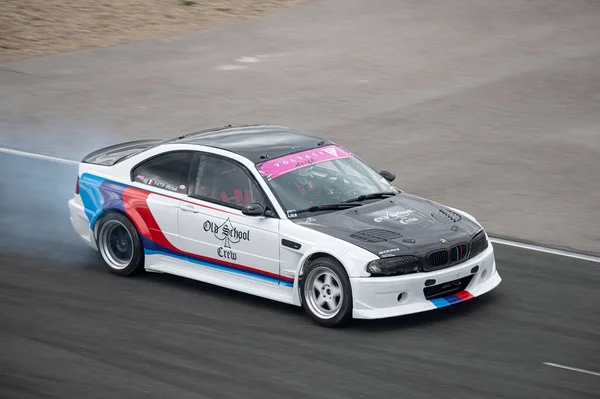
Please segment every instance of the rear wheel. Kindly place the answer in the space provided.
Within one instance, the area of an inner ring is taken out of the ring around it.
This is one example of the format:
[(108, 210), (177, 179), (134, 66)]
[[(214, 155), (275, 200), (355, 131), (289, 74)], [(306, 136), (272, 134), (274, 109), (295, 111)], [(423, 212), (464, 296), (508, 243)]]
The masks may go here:
[(337, 327), (348, 321), (352, 316), (352, 306), (353, 300), (350, 282), (346, 272), (342, 265), (338, 262), (330, 258), (322, 257), (311, 261), (305, 269), (300, 291), (301, 293), (302, 305), (306, 312), (314, 321), (323, 326), (330, 327)]
[(99, 221), (96, 239), (99, 251), (103, 259), (113, 273), (123, 276), (135, 274), (143, 269), (144, 254), (141, 240), (135, 227), (131, 221), (125, 216), (119, 213), (110, 213), (104, 217)]

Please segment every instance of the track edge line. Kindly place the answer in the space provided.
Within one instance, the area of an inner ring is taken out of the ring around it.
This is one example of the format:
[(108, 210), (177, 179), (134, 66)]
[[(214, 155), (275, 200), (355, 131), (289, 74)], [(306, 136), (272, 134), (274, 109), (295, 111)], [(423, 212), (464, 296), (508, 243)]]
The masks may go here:
[(491, 242), (496, 244), (510, 246), (533, 251), (546, 253), (554, 255), (568, 257), (593, 262), (600, 263), (600, 256), (592, 252), (580, 251), (572, 250), (553, 246), (543, 245), (531, 242), (512, 240), (495, 236), (490, 234), (489, 238)]
[[(488, 234), (491, 242), (497, 244), (515, 247), (534, 251), (547, 253), (559, 256), (563, 256), (593, 262), (600, 263), (600, 256), (593, 252), (588, 251), (574, 250), (569, 248), (556, 246), (542, 245), (531, 241), (511, 239), (505, 236), (492, 234)], [(79, 165), (81, 162), (51, 156), (22, 151), (11, 149), (4, 147), (0, 147), (0, 153), (5, 153), (20, 156), (66, 164), (75, 165)]]

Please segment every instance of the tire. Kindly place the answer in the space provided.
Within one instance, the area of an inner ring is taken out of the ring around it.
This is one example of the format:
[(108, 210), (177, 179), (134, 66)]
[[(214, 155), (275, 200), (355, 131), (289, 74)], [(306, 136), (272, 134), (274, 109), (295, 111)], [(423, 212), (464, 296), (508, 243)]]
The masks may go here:
[[(343, 266), (335, 260), (327, 257), (320, 257), (310, 262), (306, 268), (303, 274), (300, 290), (302, 305), (305, 311), (313, 321), (322, 326), (329, 327), (340, 327), (352, 318), (353, 302), (352, 290), (348, 276)], [(336, 296), (336, 286), (339, 290)], [(321, 299), (325, 299), (324, 303)]]
[(96, 242), (101, 256), (112, 273), (122, 276), (128, 276), (136, 274), (144, 269), (144, 255), (143, 246), (139, 234), (131, 221), (123, 214), (116, 212), (112, 212), (101, 218), (97, 226)]

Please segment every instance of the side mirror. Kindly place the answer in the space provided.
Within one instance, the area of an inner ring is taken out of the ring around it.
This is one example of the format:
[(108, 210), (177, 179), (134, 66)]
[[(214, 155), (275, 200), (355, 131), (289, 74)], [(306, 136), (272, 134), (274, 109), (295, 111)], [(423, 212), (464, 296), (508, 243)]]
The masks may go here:
[(242, 212), (244, 215), (251, 216), (260, 216), (264, 215), (265, 211), (265, 210), (262, 205), (261, 205), (257, 203), (252, 203), (247, 205), (242, 208)]
[(272, 211), (270, 209), (266, 209), (264, 213), (265, 216), (273, 218), (276, 218), (276, 214)]
[(390, 182), (391, 182), (397, 177), (392, 172), (385, 170), (381, 170), (379, 173), (380, 175)]

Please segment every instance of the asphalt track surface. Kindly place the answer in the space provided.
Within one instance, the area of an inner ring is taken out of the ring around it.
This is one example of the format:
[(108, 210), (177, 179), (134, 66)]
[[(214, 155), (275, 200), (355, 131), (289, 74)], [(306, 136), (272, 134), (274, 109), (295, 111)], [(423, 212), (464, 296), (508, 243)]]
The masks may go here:
[(77, 167), (0, 153), (1, 178), (0, 261), (2, 268), (0, 287), (0, 398), (325, 398), (417, 398), (597, 398), (600, 377), (549, 367), (543, 361), (596, 371), (600, 370), (599, 292), (600, 264), (496, 245), (498, 266), (504, 282), (492, 293), (473, 301), (423, 314), (380, 321), (356, 321), (343, 330), (324, 329), (312, 324), (301, 309), (176, 277), (152, 274), (125, 279), (108, 273), (97, 253), (84, 245), (70, 228), (66, 203), (74, 189)]

